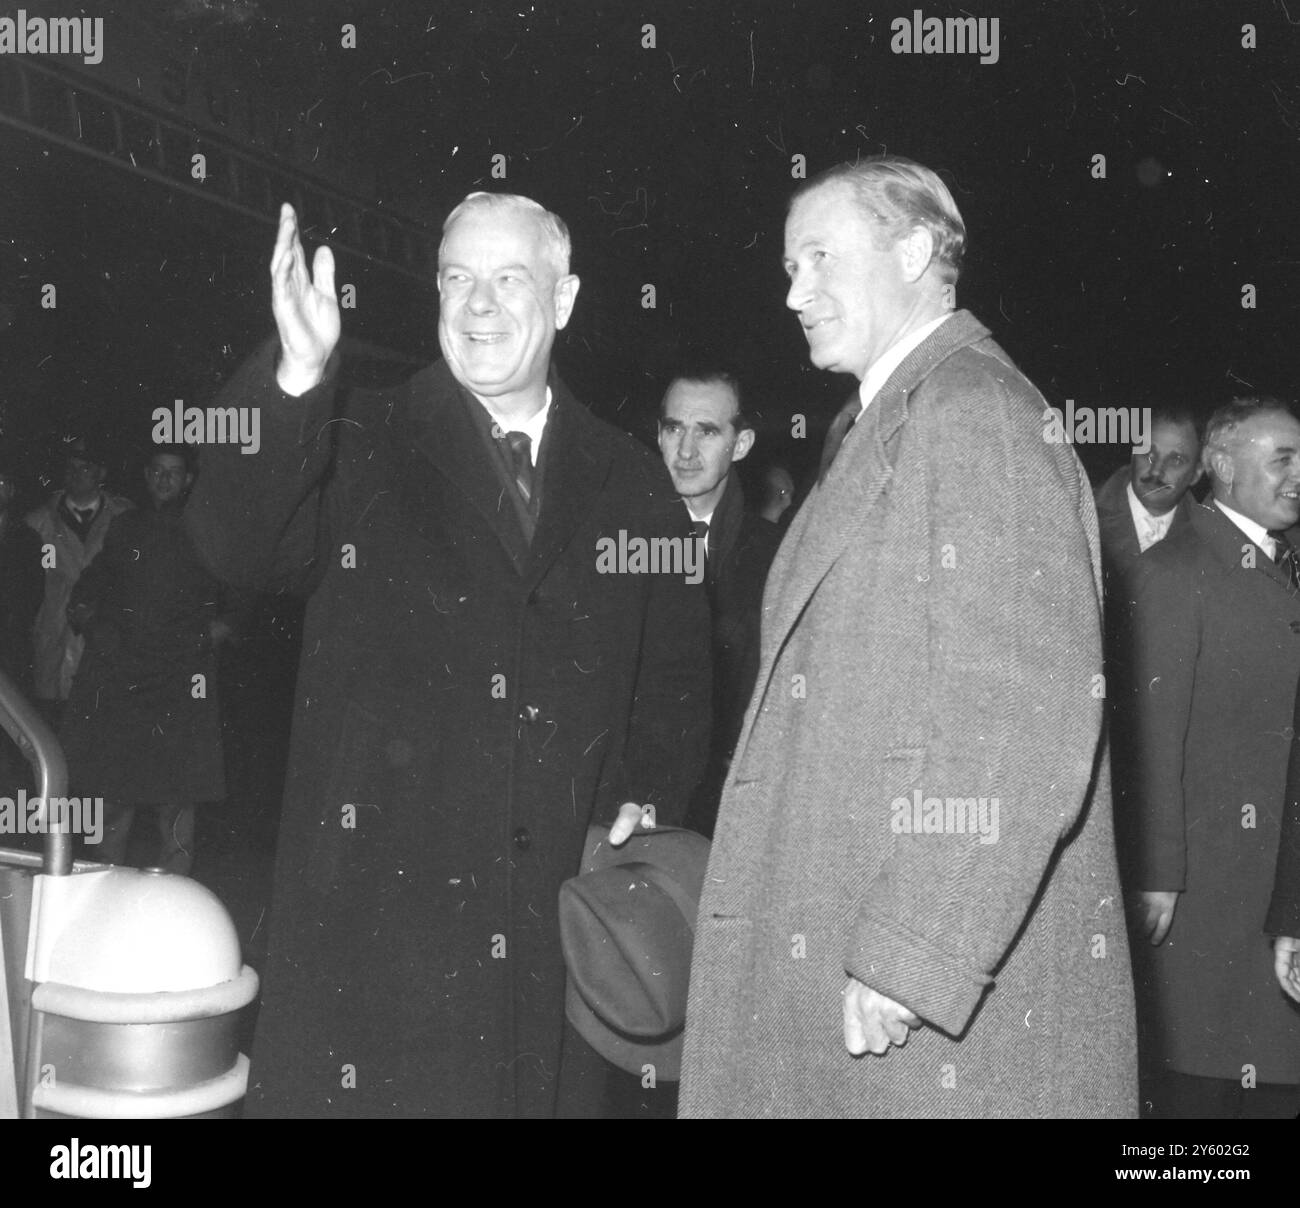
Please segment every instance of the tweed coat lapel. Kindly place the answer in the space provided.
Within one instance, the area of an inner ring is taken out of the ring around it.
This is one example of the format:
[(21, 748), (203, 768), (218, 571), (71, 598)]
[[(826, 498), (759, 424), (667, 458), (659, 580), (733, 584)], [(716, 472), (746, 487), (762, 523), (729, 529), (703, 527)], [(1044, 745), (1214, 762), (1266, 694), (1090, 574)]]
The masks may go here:
[(764, 653), (769, 654), (783, 643), (816, 588), (848, 546), (854, 533), (865, 521), (891, 479), (901, 430), (907, 419), (910, 393), (945, 359), (956, 350), (987, 336), (989, 331), (964, 309), (953, 315), (905, 358), (849, 433), (823, 484), (816, 488), (796, 519), (799, 528), (782, 544), (768, 582), (774, 586), (765, 612)]
[(957, 350), (987, 337), (990, 332), (969, 312), (961, 309), (909, 353), (850, 431), (824, 482), (816, 487), (795, 518), (773, 561), (764, 596), (760, 663), (755, 690), (732, 768), (742, 769), (756, 714), (753, 703), (761, 700), (774, 671), (776, 660), (813, 594), (869, 518), (891, 479), (901, 431), (908, 417), (909, 396), (941, 362)]

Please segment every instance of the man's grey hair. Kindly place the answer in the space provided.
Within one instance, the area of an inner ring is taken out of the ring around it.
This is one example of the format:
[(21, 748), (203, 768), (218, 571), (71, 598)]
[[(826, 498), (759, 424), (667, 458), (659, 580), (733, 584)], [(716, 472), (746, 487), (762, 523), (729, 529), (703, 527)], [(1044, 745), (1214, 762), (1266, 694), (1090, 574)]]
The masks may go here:
[(883, 237), (876, 246), (884, 248), (920, 225), (929, 231), (933, 240), (933, 255), (939, 278), (945, 284), (955, 284), (960, 273), (966, 242), (966, 227), (949, 189), (933, 170), (902, 156), (880, 155), (830, 168), (804, 184), (791, 198), (790, 209), (802, 197), (816, 189), (833, 184), (847, 184), (867, 219), (880, 230)]
[(1201, 464), (1208, 475), (1215, 477), (1211, 460), (1214, 453), (1234, 454), (1236, 433), (1242, 424), (1259, 415), (1282, 414), (1298, 418), (1295, 406), (1277, 396), (1263, 395), (1236, 398), (1216, 409), (1206, 423)]
[(442, 226), (442, 241), (439, 248), (439, 260), (441, 264), (448, 233), (456, 221), (467, 213), (478, 210), (511, 210), (529, 215), (535, 219), (543, 235), (548, 262), (555, 273), (557, 280), (569, 274), (571, 254), (571, 240), (567, 227), (561, 218), (535, 201), (525, 196), (505, 193), (490, 193), (481, 191), (469, 194), (449, 213)]

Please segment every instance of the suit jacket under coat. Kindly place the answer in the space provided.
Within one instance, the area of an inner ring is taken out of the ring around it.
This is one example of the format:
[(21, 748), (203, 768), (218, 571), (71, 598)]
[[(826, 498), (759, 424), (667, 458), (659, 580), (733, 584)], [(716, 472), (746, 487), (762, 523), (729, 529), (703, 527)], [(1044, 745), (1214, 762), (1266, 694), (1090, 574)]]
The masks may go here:
[(1138, 562), (1131, 651), (1134, 662), (1132, 720), (1125, 724), (1139, 776), (1117, 807), (1132, 889), (1181, 891), (1169, 936), (1159, 948), (1137, 947), (1140, 991), (1150, 999), (1151, 1044), (1162, 1064), (1182, 1073), (1239, 1081), (1249, 1064), (1260, 1082), (1300, 1083), (1300, 1012), (1282, 994), (1273, 976), (1271, 949), (1264, 930), (1278, 852), (1300, 658), (1300, 596), (1290, 590), (1284, 572), (1216, 507), (1196, 504), (1190, 524), (1147, 551)]
[[(678, 817), (701, 766), (709, 721), (708, 616), (704, 591), (677, 574), (598, 574), (598, 538), (689, 532), (663, 464), (633, 439), (591, 416), (553, 376), (540, 520), (530, 549), (450, 372), (441, 361), (392, 392), (353, 395), (336, 419), (329, 380), (296, 401), (278, 390), (270, 346), (230, 383), (220, 404), (262, 406), (263, 452), (249, 457), (233, 446), (212, 448), (185, 516), (213, 570), (243, 587), (308, 577), (308, 606), (248, 1114), (305, 1116), (545, 1116), (554, 1111), (563, 1026), (563, 965), (556, 918), (559, 884), (577, 872), (589, 820), (611, 820), (623, 800), (654, 803), (664, 823)], [(341, 1089), (343, 1064), (355, 1065), (355, 1089)]]
[[(765, 596), (760, 670), (720, 812), (699, 918), (686, 1030), (681, 1109), (683, 1116), (1133, 1116), (1137, 1110), (1132, 990), (1103, 759), (1099, 757), (1101, 652), (1099, 551), (1092, 493), (1072, 448), (1043, 441), (1043, 400), (969, 312), (958, 311), (908, 355), (849, 434), (829, 474), (796, 516), (771, 568)], [(848, 974), (909, 1007), (928, 1024), (885, 1059), (853, 1059), (843, 1046), (841, 994)], [(1000, 800), (998, 841), (967, 833), (909, 833), (914, 795)]]

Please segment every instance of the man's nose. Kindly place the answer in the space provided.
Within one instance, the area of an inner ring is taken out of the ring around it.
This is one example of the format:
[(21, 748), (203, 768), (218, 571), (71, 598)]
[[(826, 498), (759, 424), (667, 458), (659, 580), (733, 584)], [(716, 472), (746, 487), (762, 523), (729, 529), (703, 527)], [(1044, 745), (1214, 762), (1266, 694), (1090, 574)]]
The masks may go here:
[(496, 309), (495, 294), (490, 281), (476, 280), (470, 292), (467, 304), (469, 309), (477, 314), (490, 313)]
[(785, 304), (790, 309), (797, 312), (806, 307), (811, 299), (811, 290), (807, 284), (802, 271), (796, 271), (792, 277)]
[(690, 431), (684, 431), (681, 436), (679, 446), (679, 455), (683, 458), (688, 460), (695, 455), (697, 442), (695, 437)]

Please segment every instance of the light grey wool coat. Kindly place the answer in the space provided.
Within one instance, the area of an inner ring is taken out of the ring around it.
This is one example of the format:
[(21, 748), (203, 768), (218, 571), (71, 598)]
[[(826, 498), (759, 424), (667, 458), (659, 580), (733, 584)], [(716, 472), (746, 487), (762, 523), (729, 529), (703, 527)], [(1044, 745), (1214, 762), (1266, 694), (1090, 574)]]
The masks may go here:
[[(1088, 482), (1071, 447), (1045, 439), (1044, 400), (971, 314), (959, 310), (909, 354), (850, 432), (828, 476), (794, 520), (771, 569), (764, 599), (760, 670), (722, 803), (697, 926), (681, 1087), (682, 1117), (1132, 1117), (1137, 1111), (1134, 1008), (1102, 732), (1100, 574), (1097, 520)], [(844, 1047), (841, 994), (849, 974), (914, 1011), (926, 1024), (884, 1057), (852, 1058)], [(985, 798), (980, 834), (965, 806), (944, 821), (949, 833), (910, 833), (919, 798)]]

